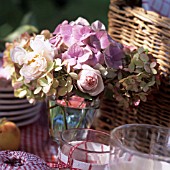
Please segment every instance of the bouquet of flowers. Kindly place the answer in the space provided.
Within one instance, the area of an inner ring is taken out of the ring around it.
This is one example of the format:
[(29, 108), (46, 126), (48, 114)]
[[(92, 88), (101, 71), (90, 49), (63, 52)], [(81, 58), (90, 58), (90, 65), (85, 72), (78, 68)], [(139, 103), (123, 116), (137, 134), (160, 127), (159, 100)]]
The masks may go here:
[(132, 47), (127, 47), (114, 41), (108, 34), (103, 24), (99, 21), (95, 21), (90, 25), (86, 19), (82, 18), (79, 18), (75, 21), (71, 22), (65, 21), (57, 26), (53, 33), (47, 30), (43, 30), (39, 35), (31, 34), (33, 35), (24, 34), (19, 38), (13, 42), (6, 45), (6, 49), (4, 53), (4, 64), (10, 71), (12, 82), (14, 88), (15, 96), (22, 98), (25, 97), (32, 103), (38, 100), (48, 97), (57, 99), (60, 98), (67, 100), (74, 95), (79, 96), (87, 100), (92, 100), (103, 95), (105, 88), (111, 89), (113, 97), (122, 105), (126, 107), (130, 105), (138, 105), (142, 99), (142, 101), (146, 101), (148, 94), (159, 85), (159, 79), (158, 64), (151, 54), (145, 49), (141, 48), (137, 49)]

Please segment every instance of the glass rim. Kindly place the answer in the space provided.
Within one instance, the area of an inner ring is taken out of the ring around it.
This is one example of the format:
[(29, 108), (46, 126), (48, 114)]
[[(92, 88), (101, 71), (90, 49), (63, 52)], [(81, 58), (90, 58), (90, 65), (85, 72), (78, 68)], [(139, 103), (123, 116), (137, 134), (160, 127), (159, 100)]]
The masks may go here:
[[(73, 147), (76, 146), (69, 143), (67, 142), (69, 141), (65, 140), (63, 136), (64, 132), (73, 131), (73, 134), (75, 130), (77, 130), (82, 131), (80, 130), (89, 131), (96, 132), (102, 134), (109, 137), (108, 138), (110, 141), (110, 134), (109, 134), (105, 132), (93, 129), (87, 128), (73, 128), (71, 129), (63, 130), (60, 135), (62, 137), (60, 138), (63, 143), (69, 146)], [(87, 151), (90, 153), (103, 154), (110, 153), (110, 144), (108, 141), (108, 145), (109, 149), (108, 151), (104, 151), (100, 152), (102, 151), (97, 151), (87, 150), (80, 148), (75, 148), (77, 149), (86, 152), (84, 151), (88, 152)], [(93, 142), (91, 141), (86, 141), (89, 142)]]
[(136, 126), (148, 128), (153, 128), (158, 129), (165, 130), (169, 131), (170, 129), (170, 128), (166, 127), (156, 126), (158, 125), (144, 124), (139, 124), (133, 123), (135, 124), (125, 124), (117, 127), (112, 130), (110, 136), (111, 140), (110, 141), (111, 144), (112, 140), (113, 140), (117, 147), (119, 147), (126, 152), (128, 152), (132, 154), (133, 155), (139, 156), (143, 158), (149, 158), (147, 159), (155, 158), (155, 160), (168, 161), (170, 161), (170, 157), (166, 156), (157, 155), (153, 154), (149, 154), (138, 151), (133, 149), (134, 148), (130, 149), (130, 148), (125, 146), (120, 143), (118, 138), (114, 137), (114, 140), (113, 137), (111, 137), (115, 134), (114, 133), (121, 129), (126, 128), (126, 129), (130, 127)]

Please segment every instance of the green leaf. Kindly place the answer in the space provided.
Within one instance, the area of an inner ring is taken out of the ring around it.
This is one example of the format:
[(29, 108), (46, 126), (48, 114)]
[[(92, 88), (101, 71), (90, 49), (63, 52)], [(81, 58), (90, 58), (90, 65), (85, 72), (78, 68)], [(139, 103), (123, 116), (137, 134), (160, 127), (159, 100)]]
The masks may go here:
[(78, 80), (78, 75), (76, 73), (72, 72), (69, 73), (69, 74), (73, 79)]
[(47, 86), (48, 84), (48, 83), (47, 79), (43, 78), (39, 79), (38, 78), (38, 83), (42, 86)]
[(134, 63), (131, 62), (128, 67), (130, 72), (133, 72), (135, 68), (135, 67)]
[(59, 84), (58, 80), (54, 78), (53, 81), (52, 87), (55, 88), (57, 88)]
[(34, 94), (38, 94), (42, 89), (42, 87), (38, 86), (40, 87), (38, 87), (34, 90)]
[(146, 51), (145, 50), (143, 47), (141, 47), (137, 49), (138, 53), (140, 54)]
[(128, 90), (129, 92), (129, 90), (133, 91), (133, 86), (131, 85), (125, 84), (127, 85), (123, 84), (125, 86), (126, 90)]
[(54, 68), (54, 63), (52, 62), (48, 62), (47, 69), (48, 73), (49, 72)]
[(145, 62), (148, 62), (149, 61), (149, 57), (145, 54), (144, 53), (140, 54), (140, 59)]
[(69, 85), (67, 88), (68, 93), (70, 93), (72, 91), (73, 87), (73, 85)]
[(63, 87), (67, 86), (67, 84), (66, 80), (62, 79), (60, 81), (59, 79), (59, 84), (62, 88)]
[(141, 80), (140, 85), (141, 87), (145, 87), (146, 86), (146, 82), (142, 81)]
[(144, 68), (147, 73), (151, 73), (151, 70), (149, 66), (147, 65), (149, 64), (145, 64), (144, 67)]
[(131, 84), (135, 84), (136, 83), (135, 79), (131, 78), (129, 80), (130, 85)]
[(150, 67), (153, 68), (155, 67), (157, 63), (156, 62), (152, 62), (151, 64), (150, 62)]
[(118, 72), (118, 80), (122, 79), (122, 77), (123, 77), (121, 72)]
[(62, 68), (61, 59), (57, 58), (56, 60), (55, 58), (55, 67), (54, 65), (55, 71), (60, 71)]
[(15, 31), (11, 33), (6, 37), (3, 39), (6, 41), (12, 42), (13, 41), (17, 38), (22, 34), (26, 32), (31, 33), (37, 33), (38, 31), (39, 30), (35, 27), (30, 25), (25, 25), (18, 27)]
[(145, 53), (148, 54), (149, 50), (147, 49), (145, 49)]
[(19, 89), (17, 91), (16, 90), (14, 94), (18, 97), (21, 98), (24, 98), (26, 96), (27, 92), (27, 90)]
[(113, 89), (113, 85), (110, 83), (107, 84), (108, 89)]
[(23, 81), (25, 79), (23, 78), (25, 77), (21, 76), (16, 80), (19, 81)]
[(146, 96), (141, 96), (140, 99), (144, 102), (146, 102), (147, 98)]
[(47, 83), (50, 84), (53, 80), (53, 75), (50, 73), (49, 72), (46, 76), (47, 80)]
[(71, 77), (67, 77), (67, 82), (66, 86), (68, 86), (72, 85), (72, 81)]
[(149, 90), (149, 86), (147, 84), (143, 89), (144, 92), (147, 92)]
[(57, 68), (56, 66), (54, 70), (57, 71), (59, 71), (63, 68), (61, 66), (57, 66)]
[(50, 92), (49, 90), (48, 95), (51, 95), (49, 96), (54, 95), (56, 94), (56, 88), (50, 88)]
[(141, 93), (143, 94), (139, 94), (140, 99), (144, 102), (146, 102), (147, 98), (145, 94)]
[(47, 85), (43, 87), (42, 90), (46, 95), (50, 90), (51, 86), (51, 85)]
[(136, 68), (135, 71), (135, 73), (141, 73), (143, 70), (143, 68)]
[(135, 54), (134, 54), (133, 58), (134, 60), (139, 59), (139, 54), (137, 53)]
[(143, 67), (144, 64), (141, 60), (137, 59), (135, 61), (134, 59), (134, 64), (137, 66)]
[(153, 68), (151, 68), (151, 70), (153, 74), (157, 74), (157, 70)]
[[(113, 69), (108, 69), (104, 71), (106, 72), (104, 73), (103, 71), (102, 75), (107, 77), (108, 78), (114, 79), (117, 75), (116, 71)], [(118, 72), (118, 74), (119, 74), (119, 73)]]
[(67, 88), (65, 87), (61, 87), (58, 91), (58, 95), (61, 96), (63, 96), (67, 94)]
[(147, 82), (147, 86), (153, 86), (155, 83), (154, 79), (153, 81), (152, 81), (148, 83)]
[(20, 26), (21, 25), (25, 25), (30, 24), (31, 26), (34, 22), (34, 16), (32, 11), (27, 13), (23, 16)]

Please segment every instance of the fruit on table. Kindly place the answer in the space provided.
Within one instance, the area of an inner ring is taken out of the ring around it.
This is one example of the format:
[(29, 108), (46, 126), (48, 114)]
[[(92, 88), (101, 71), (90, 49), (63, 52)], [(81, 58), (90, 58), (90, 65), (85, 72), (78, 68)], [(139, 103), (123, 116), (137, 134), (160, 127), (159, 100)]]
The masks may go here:
[(1, 119), (0, 120), (0, 150), (18, 150), (20, 146), (20, 130), (15, 123), (7, 120), (8, 119), (3, 118)]

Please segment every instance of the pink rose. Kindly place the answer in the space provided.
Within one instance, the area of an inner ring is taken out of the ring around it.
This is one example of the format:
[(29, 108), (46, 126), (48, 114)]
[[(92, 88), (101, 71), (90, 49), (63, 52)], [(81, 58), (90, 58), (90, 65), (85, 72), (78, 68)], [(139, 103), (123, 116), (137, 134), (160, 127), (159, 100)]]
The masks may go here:
[(84, 70), (80, 71), (79, 75), (79, 79), (77, 81), (77, 85), (80, 91), (84, 92), (82, 93), (87, 93), (92, 96), (96, 96), (104, 90), (104, 86), (103, 81), (101, 76), (100, 71), (96, 70), (91, 67), (87, 65), (83, 65), (82, 67), (83, 69)]

